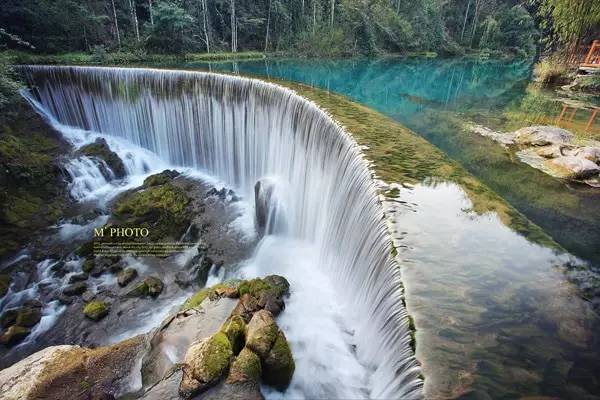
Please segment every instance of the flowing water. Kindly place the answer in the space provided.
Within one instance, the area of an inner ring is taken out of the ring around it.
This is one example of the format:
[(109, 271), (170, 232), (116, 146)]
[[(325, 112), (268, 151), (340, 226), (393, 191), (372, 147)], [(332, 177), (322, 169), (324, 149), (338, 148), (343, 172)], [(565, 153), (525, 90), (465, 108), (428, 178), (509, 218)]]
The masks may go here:
[[(392, 256), (389, 236), (377, 190), (366, 162), (352, 138), (314, 105), (283, 88), (253, 80), (209, 74), (159, 70), (110, 68), (28, 67), (24, 70), (34, 90), (31, 96), (45, 112), (63, 124), (110, 136), (148, 150), (168, 164), (199, 169), (233, 186), (247, 199), (253, 199), (255, 185), (259, 182), (268, 189), (269, 228), (255, 256), (241, 272), (249, 276), (273, 272), (289, 274), (293, 292), (282, 322), (294, 347), (299, 367), (286, 397), (420, 398), (422, 385), (412, 351), (398, 264)], [(83, 184), (85, 193), (107, 186), (97, 177)], [(80, 159), (74, 167), (86, 170), (95, 167)], [(278, 393), (268, 393), (270, 397), (279, 397)]]

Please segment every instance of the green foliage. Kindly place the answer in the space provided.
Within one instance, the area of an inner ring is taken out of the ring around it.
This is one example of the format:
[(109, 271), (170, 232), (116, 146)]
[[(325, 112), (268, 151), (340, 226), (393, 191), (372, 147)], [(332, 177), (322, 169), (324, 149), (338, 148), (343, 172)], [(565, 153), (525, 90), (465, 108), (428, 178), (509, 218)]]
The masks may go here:
[(11, 67), (1, 60), (0, 61), (0, 119), (7, 117), (6, 113), (13, 113), (12, 106), (19, 96), (18, 91), (21, 85), (16, 76), (12, 67)]
[(564, 83), (568, 76), (569, 72), (569, 68), (563, 61), (556, 57), (548, 57), (539, 61), (535, 66), (535, 72), (536, 80), (544, 86), (548, 86), (550, 85)]
[(153, 13), (154, 19), (154, 24), (147, 24), (148, 37), (146, 43), (149, 50), (161, 53), (173, 53), (180, 54), (191, 48), (191, 38), (189, 34), (189, 30), (194, 20), (185, 10), (174, 3), (163, 1), (157, 3)]
[(553, 28), (558, 34), (562, 42), (569, 47), (577, 46), (587, 33), (595, 30), (597, 33), (600, 22), (600, 2), (597, 0), (541, 0), (539, 11), (542, 15), (548, 15), (552, 17), (553, 24)]
[(482, 36), (479, 42), (479, 48), (485, 48), (497, 51), (510, 51), (520, 56), (526, 57), (534, 55), (536, 51), (536, 45), (538, 38), (538, 33), (531, 16), (522, 6), (515, 6), (510, 8), (506, 7), (502, 8), (497, 14), (488, 16), (481, 25)]

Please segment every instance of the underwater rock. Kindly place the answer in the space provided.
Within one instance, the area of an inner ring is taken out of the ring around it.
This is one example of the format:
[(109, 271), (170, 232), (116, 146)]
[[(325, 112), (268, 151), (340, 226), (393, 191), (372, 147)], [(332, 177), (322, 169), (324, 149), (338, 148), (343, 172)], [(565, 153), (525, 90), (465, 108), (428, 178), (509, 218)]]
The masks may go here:
[(164, 285), (160, 279), (156, 277), (151, 276), (146, 278), (142, 281), (137, 284), (131, 291), (127, 293), (127, 296), (134, 297), (139, 297), (150, 296), (156, 298), (162, 292)]
[(543, 146), (561, 143), (571, 143), (574, 138), (573, 134), (567, 130), (552, 126), (532, 126), (528, 127), (522, 128), (514, 132), (515, 140), (516, 143), (524, 145), (539, 146)]
[(180, 383), (179, 392), (182, 397), (188, 399), (195, 395), (204, 391), (218, 382), (225, 374), (233, 356), (232, 346), (226, 334), (219, 332), (214, 335), (202, 341), (191, 346), (187, 352), (184, 361), (183, 376)]
[(8, 368), (0, 371), (0, 390), (5, 400), (40, 399), (54, 400), (79, 399), (106, 399), (118, 396), (129, 389), (135, 372), (135, 367), (146, 346), (145, 336), (141, 335), (114, 345), (90, 349), (74, 346), (51, 346), (31, 355)]
[(63, 289), (62, 294), (66, 296), (74, 296), (83, 294), (87, 289), (87, 285), (86, 282), (78, 282), (67, 286)]
[(105, 317), (109, 313), (110, 309), (110, 305), (103, 301), (91, 301), (84, 307), (83, 312), (86, 317), (94, 321), (98, 321)]
[(169, 182), (180, 175), (179, 171), (171, 170), (165, 170), (157, 174), (152, 175), (146, 178), (143, 183), (143, 187), (148, 188), (148, 187), (157, 186), (165, 184)]
[(124, 287), (126, 286), (138, 276), (138, 273), (136, 269), (130, 267), (123, 270), (118, 274), (117, 281), (119, 286)]
[(122, 179), (126, 174), (126, 170), (123, 162), (116, 153), (111, 150), (110, 149), (105, 139), (99, 137), (95, 142), (84, 146), (78, 150), (77, 155), (84, 155), (88, 157), (95, 157), (105, 162), (114, 174), (117, 179)]
[(585, 158), (581, 158), (573, 156), (563, 156), (551, 160), (549, 167), (556, 171), (556, 173), (570, 179), (588, 179), (600, 173), (600, 167), (593, 162)]

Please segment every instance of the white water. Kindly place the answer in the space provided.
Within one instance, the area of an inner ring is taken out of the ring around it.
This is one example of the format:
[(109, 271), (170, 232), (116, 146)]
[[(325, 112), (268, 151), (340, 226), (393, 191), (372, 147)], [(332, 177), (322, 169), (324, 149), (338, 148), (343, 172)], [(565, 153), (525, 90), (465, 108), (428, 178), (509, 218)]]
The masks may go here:
[(358, 397), (411, 399), (420, 397), (422, 383), (418, 378), (419, 370), (409, 345), (410, 340), (399, 269), (390, 253), (391, 245), (382, 209), (368, 166), (352, 138), (316, 106), (286, 89), (259, 81), (204, 73), (114, 68), (26, 67), (26, 72), (41, 108), (63, 124), (98, 132), (150, 150), (167, 164), (201, 169), (235, 187), (247, 198), (253, 198), (255, 182), (268, 178), (274, 183), (277, 203), (274, 226), (281, 226), (279, 218), (285, 218), (283, 237), (266, 236), (256, 256), (244, 272), (248, 274), (281, 273), (290, 277), (293, 292), (281, 321), (293, 345), (298, 367), (287, 397)]

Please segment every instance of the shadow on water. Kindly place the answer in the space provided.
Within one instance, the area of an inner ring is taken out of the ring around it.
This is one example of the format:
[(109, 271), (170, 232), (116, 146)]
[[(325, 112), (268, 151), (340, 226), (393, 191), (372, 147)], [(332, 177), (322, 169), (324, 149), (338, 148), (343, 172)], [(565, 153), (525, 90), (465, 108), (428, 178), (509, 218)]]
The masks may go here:
[[(219, 71), (255, 74), (295, 81), (343, 94), (390, 116), (420, 134), (447, 153), (547, 232), (568, 251), (595, 264), (600, 264), (600, 226), (597, 222), (600, 211), (600, 190), (564, 182), (546, 175), (524, 164), (489, 139), (474, 135), (465, 125), (466, 120), (494, 127), (516, 127), (533, 123), (525, 120), (515, 121), (514, 118), (523, 118), (523, 113), (531, 113), (532, 92), (527, 89), (532, 67), (529, 61), (516, 62), (391, 58), (375, 60), (368, 59), (327, 61), (307, 59), (266, 60), (230, 63), (186, 65)], [(532, 112), (540, 112), (540, 108), (550, 112), (557, 110), (548, 108), (549, 99)]]

